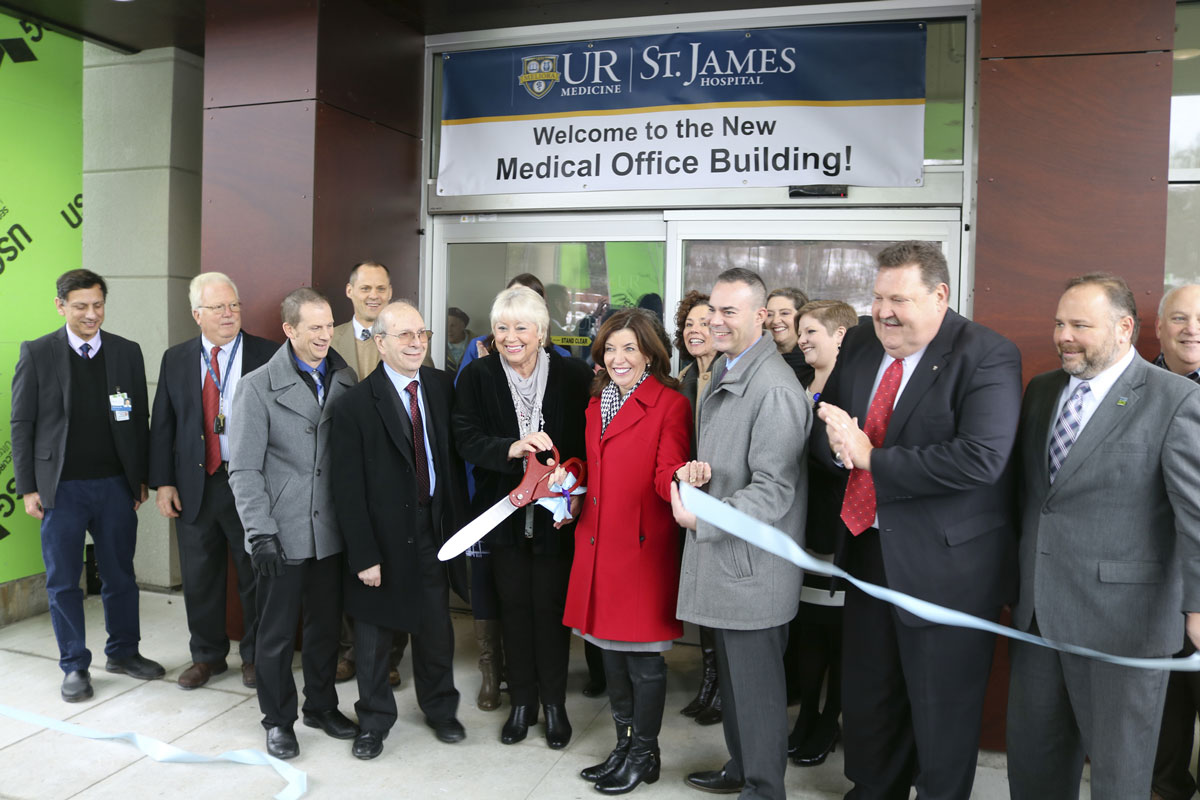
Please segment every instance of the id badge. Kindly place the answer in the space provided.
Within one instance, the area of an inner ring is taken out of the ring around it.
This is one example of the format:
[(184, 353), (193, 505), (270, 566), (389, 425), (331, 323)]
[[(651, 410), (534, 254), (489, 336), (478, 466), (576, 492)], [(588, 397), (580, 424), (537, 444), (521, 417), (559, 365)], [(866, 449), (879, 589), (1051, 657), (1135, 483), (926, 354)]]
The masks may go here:
[(120, 392), (109, 395), (110, 410), (116, 422), (129, 421), (132, 408), (130, 399), (127, 393)]

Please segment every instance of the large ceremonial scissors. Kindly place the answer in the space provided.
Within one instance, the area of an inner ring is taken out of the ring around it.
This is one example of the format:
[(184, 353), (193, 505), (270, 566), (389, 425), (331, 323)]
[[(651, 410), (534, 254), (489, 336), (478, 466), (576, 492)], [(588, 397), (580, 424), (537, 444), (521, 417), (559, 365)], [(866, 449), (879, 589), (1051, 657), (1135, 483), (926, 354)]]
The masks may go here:
[[(517, 510), (541, 498), (560, 497), (567, 498), (570, 494), (564, 490), (552, 490), (547, 479), (559, 465), (559, 454), (556, 447), (551, 446), (552, 460), (549, 464), (543, 464), (536, 458), (537, 454), (530, 454), (523, 479), (516, 488), (454, 534), (438, 551), (439, 560), (446, 561), (464, 552)], [(583, 486), (586, 475), (586, 466), (579, 458), (571, 458), (560, 465), (573, 475), (577, 486)]]

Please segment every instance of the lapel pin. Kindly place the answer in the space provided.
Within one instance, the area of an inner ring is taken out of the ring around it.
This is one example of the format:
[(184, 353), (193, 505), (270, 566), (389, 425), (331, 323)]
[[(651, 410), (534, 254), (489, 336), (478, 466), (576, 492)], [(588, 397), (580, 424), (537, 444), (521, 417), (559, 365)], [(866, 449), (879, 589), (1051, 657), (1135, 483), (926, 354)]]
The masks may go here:
[(938, 369), (938, 365), (933, 365), (932, 368), (933, 371), (935, 371)]
[(1117, 400), (1117, 405), (1122, 407), (1127, 405), (1128, 398), (1123, 396)]

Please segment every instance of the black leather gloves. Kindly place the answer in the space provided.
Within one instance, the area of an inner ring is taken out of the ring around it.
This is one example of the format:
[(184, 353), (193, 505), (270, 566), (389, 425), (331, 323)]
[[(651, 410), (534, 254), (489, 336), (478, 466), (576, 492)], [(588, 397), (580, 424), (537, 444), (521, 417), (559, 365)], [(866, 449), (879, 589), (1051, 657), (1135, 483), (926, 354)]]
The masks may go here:
[(277, 577), (282, 575), (284, 563), (286, 557), (281, 543), (277, 535), (257, 535), (250, 538), (252, 564), (255, 570), (259, 575)]

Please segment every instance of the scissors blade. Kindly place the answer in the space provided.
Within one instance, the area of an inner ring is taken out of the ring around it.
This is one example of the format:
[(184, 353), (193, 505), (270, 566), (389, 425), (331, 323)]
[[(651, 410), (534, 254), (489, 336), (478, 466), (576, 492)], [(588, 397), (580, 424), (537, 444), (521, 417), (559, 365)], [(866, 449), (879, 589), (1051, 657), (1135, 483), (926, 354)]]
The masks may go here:
[(447, 561), (466, 551), (469, 547), (481, 539), (501, 522), (517, 510), (509, 498), (505, 496), (449, 538), (438, 552), (439, 561)]

